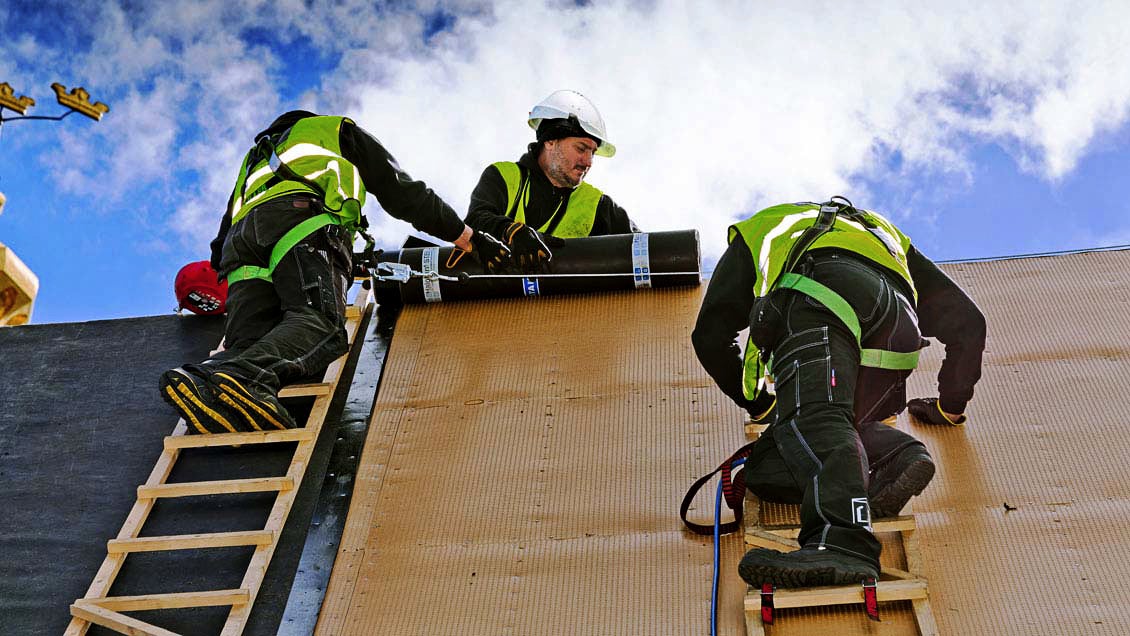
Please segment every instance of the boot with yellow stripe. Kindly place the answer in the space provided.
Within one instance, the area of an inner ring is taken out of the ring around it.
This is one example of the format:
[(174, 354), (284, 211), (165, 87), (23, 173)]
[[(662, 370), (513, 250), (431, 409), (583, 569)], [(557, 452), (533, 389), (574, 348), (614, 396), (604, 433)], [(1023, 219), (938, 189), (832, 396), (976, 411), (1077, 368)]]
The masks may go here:
[(209, 382), (216, 392), (218, 399), (232, 411), (237, 414), (241, 424), (252, 430), (275, 430), (296, 428), (296, 422), (274, 394), (257, 384), (245, 380), (226, 372), (212, 372), (209, 377)]
[(202, 376), (182, 367), (178, 367), (162, 374), (159, 384), (161, 397), (180, 414), (185, 421), (188, 432), (202, 434), (237, 432), (244, 429), (225, 404), (221, 402), (209, 382)]

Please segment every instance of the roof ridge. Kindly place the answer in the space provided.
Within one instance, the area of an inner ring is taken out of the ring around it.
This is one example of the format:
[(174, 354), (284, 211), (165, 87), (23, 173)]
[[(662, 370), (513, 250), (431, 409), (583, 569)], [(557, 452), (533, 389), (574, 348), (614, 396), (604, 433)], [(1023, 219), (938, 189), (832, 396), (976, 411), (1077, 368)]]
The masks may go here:
[(1034, 258), (1063, 255), (1123, 250), (1130, 249), (1130, 244), (1117, 245), (1046, 252), (971, 258), (963, 259), (939, 260), (934, 262), (941, 264), (985, 262), (1004, 260), (1027, 258)]

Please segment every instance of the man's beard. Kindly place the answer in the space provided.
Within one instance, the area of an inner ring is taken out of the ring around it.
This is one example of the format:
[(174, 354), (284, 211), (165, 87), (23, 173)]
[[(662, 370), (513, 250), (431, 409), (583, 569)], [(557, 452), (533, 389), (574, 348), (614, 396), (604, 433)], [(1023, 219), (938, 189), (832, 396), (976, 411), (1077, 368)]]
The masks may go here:
[(553, 157), (548, 166), (550, 179), (557, 182), (564, 183), (571, 187), (576, 187), (583, 181), (585, 174), (583, 172), (580, 178), (573, 178), (571, 171), (566, 165), (566, 161), (560, 157)]

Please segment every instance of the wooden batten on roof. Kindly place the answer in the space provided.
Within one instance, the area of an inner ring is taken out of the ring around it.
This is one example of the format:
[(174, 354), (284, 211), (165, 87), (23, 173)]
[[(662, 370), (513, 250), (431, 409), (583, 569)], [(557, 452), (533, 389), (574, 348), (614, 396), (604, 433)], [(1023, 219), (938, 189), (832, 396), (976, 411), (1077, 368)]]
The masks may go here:
[(39, 282), (35, 274), (7, 247), (0, 242), (0, 326), (13, 326), (25, 324), (30, 320), (34, 301), (38, 291)]

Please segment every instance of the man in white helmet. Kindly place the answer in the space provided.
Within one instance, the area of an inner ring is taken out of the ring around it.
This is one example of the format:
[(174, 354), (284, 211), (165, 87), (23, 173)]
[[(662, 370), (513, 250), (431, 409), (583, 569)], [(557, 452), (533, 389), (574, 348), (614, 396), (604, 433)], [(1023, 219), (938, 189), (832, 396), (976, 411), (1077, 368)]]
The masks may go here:
[(528, 270), (545, 268), (552, 257), (549, 245), (561, 245), (560, 239), (638, 232), (625, 211), (608, 196), (584, 181), (594, 155), (612, 157), (616, 149), (608, 140), (603, 120), (593, 103), (576, 91), (560, 89), (535, 105), (529, 115), (528, 123), (536, 132), (536, 139), (517, 162), (498, 162), (486, 167), (472, 194), (466, 222), (473, 229), (500, 237), (507, 243), (521, 267)]

